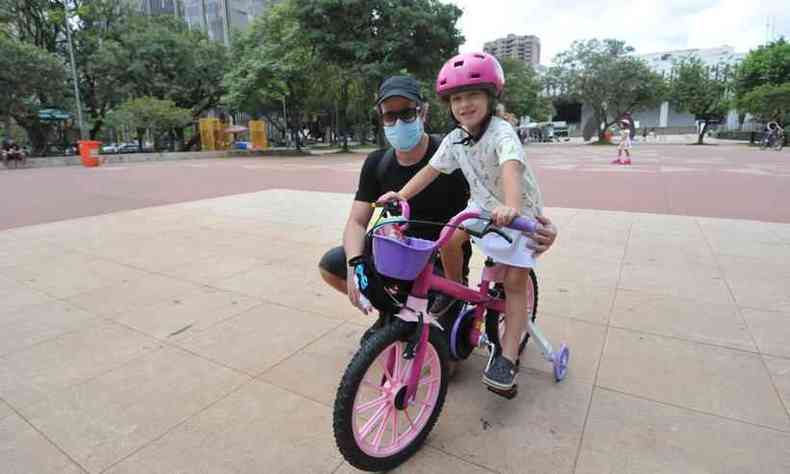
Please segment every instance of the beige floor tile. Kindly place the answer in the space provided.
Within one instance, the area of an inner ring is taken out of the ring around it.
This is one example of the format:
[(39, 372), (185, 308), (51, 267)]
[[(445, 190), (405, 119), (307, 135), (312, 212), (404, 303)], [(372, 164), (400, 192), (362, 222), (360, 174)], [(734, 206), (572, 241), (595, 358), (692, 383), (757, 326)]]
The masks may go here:
[(675, 297), (691, 299), (720, 304), (726, 304), (731, 302), (732, 297), (721, 273), (718, 269), (688, 264), (680, 267), (677, 263), (669, 265), (653, 265), (624, 263), (619, 288)]
[(325, 335), (312, 344), (281, 363), (263, 373), (259, 378), (269, 383), (281, 387), (310, 399), (332, 406), (334, 402), (338, 386), (347, 366), (360, 346), (359, 341), (366, 328), (353, 324), (344, 324)]
[(10, 279), (6, 278), (0, 287), (0, 319), (6, 319), (8, 314), (16, 313), (20, 309), (27, 306), (33, 306), (47, 303), (53, 300), (49, 296)]
[(736, 302), (741, 307), (760, 309), (768, 311), (776, 311), (790, 313), (790, 277), (782, 276), (774, 279), (742, 273), (736, 276), (727, 276), (727, 280), (731, 288)]
[[(538, 326), (556, 351), (564, 343), (570, 348), (571, 354), (570, 364), (567, 379), (593, 384), (605, 338), (606, 327), (577, 320), (560, 317), (547, 316), (541, 317), (537, 319)], [(546, 361), (533, 339), (528, 344), (522, 359), (522, 365), (538, 371), (553, 379), (553, 365)], [(528, 384), (533, 375), (525, 372), (522, 383)]]
[(339, 322), (323, 318), (319, 316), (275, 305), (264, 304), (193, 335), (177, 344), (201, 355), (254, 376), (258, 375), (339, 325)]
[(96, 316), (62, 301), (53, 300), (48, 303), (23, 307), (14, 312), (7, 313), (0, 315), (0, 356), (8, 354), (60, 335), (64, 333), (76, 330), (89, 324)]
[[(460, 474), (486, 474), (495, 472), (461, 460), (455, 457), (446, 454), (428, 446), (423, 446), (413, 457), (396, 469), (386, 472), (396, 474), (441, 474), (445, 473)], [(366, 472), (357, 469), (344, 462), (342, 466), (332, 474), (350, 474)]]
[(737, 307), (732, 304), (715, 304), (628, 290), (618, 290), (610, 321), (610, 325), (636, 330), (751, 351), (757, 351), (748, 330), (738, 313)]
[(72, 254), (68, 257), (49, 262), (45, 262), (35, 265), (16, 268), (15, 273), (17, 278), (27, 286), (58, 298), (70, 297), (88, 291), (141, 279), (150, 274), (140, 270), (106, 260), (79, 254)]
[(259, 300), (232, 292), (210, 288), (201, 288), (192, 292), (180, 295), (140, 309), (114, 315), (113, 319), (147, 334), (160, 339), (174, 341), (186, 338), (219, 322), (244, 312), (255, 306), (263, 303)]
[(154, 340), (114, 323), (98, 321), (81, 330), (69, 333), (18, 352), (0, 358), (0, 397), (17, 407), (28, 406), (56, 391), (79, 383), (122, 365), (132, 359), (159, 345)]
[(591, 257), (597, 260), (603, 260), (607, 265), (614, 262), (621, 262), (625, 252), (626, 244), (625, 242), (614, 244), (597, 241), (583, 240), (571, 238), (560, 231), (554, 245), (538, 260), (538, 272), (545, 267), (551, 267), (553, 260), (557, 259), (561, 261), (574, 261), (580, 266), (585, 265), (585, 262)]
[(602, 387), (748, 422), (790, 430), (790, 422), (759, 355), (745, 352), (611, 328), (609, 334), (599, 372), (597, 384)]
[(717, 264), (715, 256), (704, 242), (697, 244), (689, 244), (678, 241), (674, 242), (654, 237), (642, 240), (630, 239), (625, 252), (624, 263), (631, 265), (665, 266), (694, 267), (698, 266), (715, 268)]
[[(63, 247), (49, 243), (41, 242), (33, 242), (27, 241), (22, 238), (5, 244), (0, 249), (0, 271), (5, 273), (10, 269), (31, 265), (36, 265), (63, 258), (67, 255), (72, 255), (73, 252), (66, 251)], [(4, 234), (9, 231), (3, 231)]]
[(177, 299), (183, 295), (194, 293), (204, 287), (200, 285), (173, 278), (153, 274), (149, 274), (141, 278), (78, 294), (68, 298), (67, 301), (79, 307), (98, 315), (109, 316), (141, 309), (164, 301)]
[(150, 442), (178, 423), (189, 418), (250, 379), (233, 371), (174, 348), (164, 348), (153, 351), (115, 370), (69, 389), (58, 392), (41, 403), (22, 409), (29, 420), (82, 465), (92, 472), (98, 472)]
[(763, 311), (748, 309), (743, 309), (742, 314), (745, 319), (761, 353), (766, 354), (783, 357), (790, 357), (790, 347), (788, 347), (788, 341), (790, 341), (790, 313), (786, 313)]
[(9, 405), (4, 402), (4, 401), (0, 400), (0, 420), (12, 414), (13, 412)]
[(509, 401), (486, 390), (480, 381), (480, 375), (485, 365), (483, 358), (472, 357), (461, 366), (449, 388), (446, 403), (436, 426), (427, 441), (430, 445), (452, 455), (502, 473), (569, 473), (573, 471), (573, 462), (581, 435), (592, 389), (591, 385), (570, 381), (557, 384), (554, 379), (526, 369), (517, 397)]
[(26, 474), (30, 473), (43, 474), (73, 474), (82, 473), (83, 471), (32, 427), (16, 414), (0, 419), (0, 459), (2, 463), (2, 472), (10, 474)]
[(540, 280), (545, 284), (559, 285), (572, 283), (588, 287), (595, 287), (614, 288), (620, 278), (621, 259), (599, 259), (594, 257), (585, 259), (560, 257), (547, 254), (545, 260), (541, 262), (537, 270)]
[(784, 404), (790, 417), (790, 359), (772, 357), (770, 356), (762, 356), (765, 362), (772, 379), (777, 390), (783, 400)]
[(341, 459), (332, 435), (331, 411), (326, 407), (265, 383), (254, 381), (190, 420), (106, 472), (114, 474), (127, 473), (157, 473), (168, 474), (179, 472), (224, 473), (329, 473), (339, 464)]
[(538, 314), (547, 314), (556, 315), (579, 319), (599, 324), (607, 324), (615, 293), (614, 287), (593, 287), (580, 285), (570, 281), (554, 283), (549, 281), (544, 284), (539, 280)]
[(339, 320), (347, 320), (357, 317), (355, 309), (349, 304), (347, 298), (324, 283), (321, 279), (316, 267), (285, 267), (274, 264), (264, 264), (222, 280), (215, 281), (210, 285), (220, 288), (262, 299), (269, 302), (287, 306), (299, 310), (304, 310), (320, 314), (326, 317)]
[(656, 403), (605, 390), (595, 389), (576, 473), (580, 474), (619, 473), (730, 473), (779, 474), (790, 472), (790, 434), (776, 431)]
[(164, 270), (162, 273), (169, 276), (203, 284), (209, 284), (215, 281), (230, 277), (236, 274), (249, 270), (257, 265), (261, 263), (259, 259), (251, 256), (241, 256), (229, 254), (224, 254), (195, 261)]

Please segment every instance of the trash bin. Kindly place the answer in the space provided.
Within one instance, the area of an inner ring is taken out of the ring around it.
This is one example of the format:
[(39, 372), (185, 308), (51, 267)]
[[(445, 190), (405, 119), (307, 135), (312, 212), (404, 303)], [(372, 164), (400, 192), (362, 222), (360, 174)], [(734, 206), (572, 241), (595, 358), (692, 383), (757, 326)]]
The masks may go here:
[(87, 167), (95, 167), (100, 165), (99, 157), (99, 148), (102, 142), (87, 140), (79, 141), (79, 148), (82, 164)]

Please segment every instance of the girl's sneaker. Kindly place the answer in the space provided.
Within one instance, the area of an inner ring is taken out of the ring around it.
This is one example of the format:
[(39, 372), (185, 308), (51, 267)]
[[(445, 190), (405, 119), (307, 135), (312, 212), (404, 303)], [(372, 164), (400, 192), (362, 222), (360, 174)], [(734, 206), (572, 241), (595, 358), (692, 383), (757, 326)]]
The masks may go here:
[(621, 164), (625, 165), (629, 165), (631, 164), (631, 160), (630, 158), (626, 158), (626, 159), (621, 161)]
[(610, 163), (613, 164), (623, 164), (623, 163), (620, 158), (618, 158), (614, 160)]
[(482, 378), (483, 383), (498, 390), (511, 390), (515, 384), (515, 380), (518, 373), (518, 366), (505, 357), (500, 355), (493, 359), (484, 370)]

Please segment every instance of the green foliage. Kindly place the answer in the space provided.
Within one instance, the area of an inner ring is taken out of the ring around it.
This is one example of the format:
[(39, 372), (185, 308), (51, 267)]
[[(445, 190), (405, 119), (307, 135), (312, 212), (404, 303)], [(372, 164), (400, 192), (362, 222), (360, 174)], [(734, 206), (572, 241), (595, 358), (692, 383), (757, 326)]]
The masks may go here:
[(593, 120), (596, 125), (601, 123), (605, 126), (598, 130), (599, 138), (603, 140), (604, 131), (626, 113), (644, 110), (659, 104), (666, 93), (666, 86), (662, 77), (650, 69), (645, 62), (638, 58), (628, 55), (633, 49), (622, 41), (611, 39), (600, 40), (593, 39), (584, 41), (574, 41), (569, 49), (560, 53), (555, 59), (556, 66), (549, 71), (549, 82), (555, 89), (564, 93), (567, 97), (590, 106), (593, 112)]
[(552, 107), (550, 99), (542, 95), (543, 83), (530, 65), (520, 60), (507, 58), (501, 62), (505, 74), (506, 84), (505, 91), (501, 99), (508, 111), (514, 114), (519, 118), (526, 115), (535, 121), (551, 120)]
[(699, 134), (698, 143), (702, 145), (708, 121), (717, 121), (723, 119), (727, 112), (729, 105), (728, 95), (732, 74), (729, 66), (722, 64), (712, 67), (707, 66), (697, 57), (692, 57), (681, 60), (674, 65), (673, 74), (669, 84), (671, 101), (677, 111), (685, 111), (706, 122)]
[(26, 43), (4, 36), (0, 36), (0, 117), (10, 115), (22, 127), (27, 131), (36, 153), (41, 152), (46, 146), (46, 140), (51, 126), (40, 121), (37, 114), (40, 109), (63, 103), (66, 86), (64, 67), (59, 59), (54, 55), (34, 45)]
[(109, 112), (106, 121), (115, 128), (123, 128), (138, 130), (138, 137), (141, 130), (151, 129), (156, 143), (162, 134), (184, 127), (192, 121), (192, 114), (188, 109), (180, 108), (171, 100), (162, 100), (147, 96), (129, 100)]
[(739, 99), (758, 87), (768, 84), (778, 85), (790, 82), (790, 43), (782, 38), (774, 42), (750, 51), (738, 68), (736, 83), (736, 95)]
[(739, 108), (746, 112), (750, 113), (760, 120), (767, 122), (773, 120), (779, 121), (786, 124), (790, 122), (790, 81), (780, 85), (766, 84), (755, 88), (743, 96), (738, 102)]

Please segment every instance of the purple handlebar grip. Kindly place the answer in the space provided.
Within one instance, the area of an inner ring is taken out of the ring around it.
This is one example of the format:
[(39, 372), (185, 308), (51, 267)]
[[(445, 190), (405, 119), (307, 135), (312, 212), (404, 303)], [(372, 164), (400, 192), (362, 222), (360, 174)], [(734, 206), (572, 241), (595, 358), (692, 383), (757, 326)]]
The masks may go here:
[(516, 217), (510, 224), (508, 227), (513, 229), (518, 230), (529, 233), (535, 232), (537, 228), (538, 222), (535, 220), (524, 217)]

